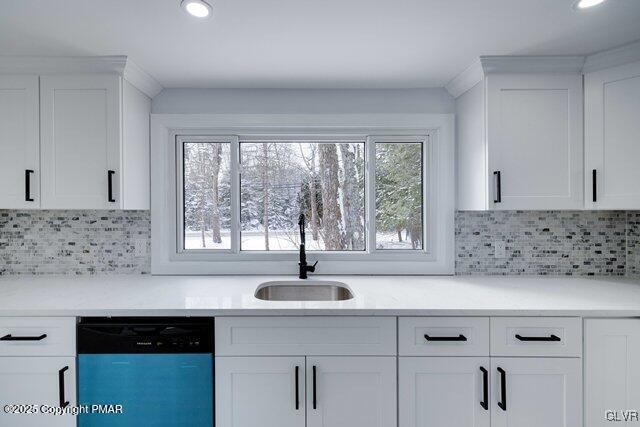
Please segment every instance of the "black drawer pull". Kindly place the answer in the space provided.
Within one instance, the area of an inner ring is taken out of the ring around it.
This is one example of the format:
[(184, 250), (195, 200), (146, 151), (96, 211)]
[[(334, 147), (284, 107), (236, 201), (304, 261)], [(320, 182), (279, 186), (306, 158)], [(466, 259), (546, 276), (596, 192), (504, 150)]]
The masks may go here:
[(460, 335), (456, 337), (454, 336), (446, 336), (436, 337), (425, 334), (424, 337), (426, 341), (441, 342), (462, 342), (467, 341), (467, 339), (464, 335), (460, 334)]
[(108, 170), (108, 202), (114, 202), (116, 201), (113, 195), (113, 176), (116, 172), (112, 170)]
[(487, 369), (481, 366), (480, 371), (482, 372), (483, 380), (483, 399), (480, 403), (481, 407), (485, 410), (488, 410), (488, 373)]
[(517, 333), (514, 337), (520, 341), (527, 342), (560, 342), (561, 338), (553, 334), (547, 337), (530, 337), (522, 336), (518, 334)]
[(597, 202), (597, 171), (598, 170), (594, 169), (592, 171), (592, 200), (593, 202)]
[(25, 201), (32, 202), (35, 200), (31, 197), (31, 188), (30, 181), (31, 183), (30, 175), (34, 173), (34, 170), (27, 169), (26, 171), (25, 169)]
[(499, 171), (494, 171), (493, 173), (495, 180), (495, 190), (494, 203), (501, 203), (501, 172)]
[(500, 374), (501, 378), (501, 396), (500, 401), (496, 404), (504, 411), (508, 410), (507, 409), (506, 390), (506, 372), (500, 367), (498, 367), (497, 370)]
[(0, 338), (0, 341), (40, 341), (46, 338), (48, 334), (43, 334), (39, 336), (13, 336), (10, 334), (8, 334)]
[(317, 400), (316, 379), (316, 367), (315, 364), (312, 368), (312, 405), (314, 410), (318, 409), (317, 408)]
[(64, 375), (65, 373), (69, 368), (70, 367), (66, 366), (61, 369), (60, 369), (58, 374), (59, 376), (59, 390), (60, 408), (64, 408), (69, 405), (70, 402), (65, 400), (65, 379)]
[(295, 410), (299, 410), (299, 366), (295, 366)]

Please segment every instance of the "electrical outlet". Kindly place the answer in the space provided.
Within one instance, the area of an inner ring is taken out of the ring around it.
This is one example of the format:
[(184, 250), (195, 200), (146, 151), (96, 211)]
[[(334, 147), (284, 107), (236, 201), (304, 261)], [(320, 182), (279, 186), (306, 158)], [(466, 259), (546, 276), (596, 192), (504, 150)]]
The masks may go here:
[(495, 241), (494, 244), (494, 257), (497, 259), (502, 259), (506, 258), (506, 247), (505, 242), (501, 241)]
[(135, 240), (134, 245), (135, 256), (145, 256), (147, 253), (147, 242), (144, 240)]

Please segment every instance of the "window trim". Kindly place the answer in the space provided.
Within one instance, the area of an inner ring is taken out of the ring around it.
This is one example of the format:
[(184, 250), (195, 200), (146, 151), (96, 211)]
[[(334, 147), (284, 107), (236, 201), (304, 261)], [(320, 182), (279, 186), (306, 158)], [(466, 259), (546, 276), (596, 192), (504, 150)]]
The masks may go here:
[[(449, 115), (416, 115), (431, 125), (426, 127), (410, 126), (379, 126), (379, 119), (375, 125), (356, 127), (332, 126), (314, 127), (314, 122), (327, 117), (312, 116), (313, 120), (307, 125), (273, 128), (258, 126), (216, 126), (220, 115), (194, 116), (158, 115), (152, 114), (152, 274), (296, 274), (298, 251), (282, 251), (272, 252), (250, 251), (240, 252), (239, 200), (232, 201), (232, 207), (236, 220), (232, 220), (232, 250), (180, 250), (180, 209), (178, 191), (180, 181), (176, 173), (181, 167), (176, 151), (179, 141), (231, 142), (231, 164), (237, 166), (240, 140), (245, 141), (286, 136), (290, 139), (354, 140), (365, 141), (368, 168), (372, 167), (371, 156), (375, 157), (375, 142), (423, 142), (423, 232), (428, 238), (423, 240), (423, 250), (377, 250), (372, 239), (375, 228), (369, 226), (366, 231), (368, 251), (309, 252), (312, 261), (319, 260), (319, 274), (453, 274), (453, 204), (454, 196), (453, 173), (453, 118)], [(366, 179), (366, 217), (375, 219), (375, 189), (373, 179)], [(239, 198), (239, 171), (232, 165), (231, 180), (233, 198)], [(398, 121), (396, 115), (383, 115), (387, 122)], [(300, 117), (286, 116), (292, 122), (300, 124)], [(367, 171), (367, 178), (375, 176), (375, 171)], [(279, 116), (275, 115), (266, 117), (272, 120)], [(243, 117), (248, 122), (253, 118)]]

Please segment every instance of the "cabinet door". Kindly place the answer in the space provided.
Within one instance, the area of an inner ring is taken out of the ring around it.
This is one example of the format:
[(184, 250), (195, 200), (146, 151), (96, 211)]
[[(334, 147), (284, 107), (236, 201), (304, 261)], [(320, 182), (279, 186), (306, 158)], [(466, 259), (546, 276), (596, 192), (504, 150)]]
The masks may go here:
[(39, 111), (38, 76), (0, 76), (0, 209), (38, 208), (40, 203), (39, 188), (40, 167), (39, 162)]
[(640, 384), (638, 380), (640, 376), (640, 319), (587, 319), (585, 325), (585, 426), (590, 427), (610, 426), (614, 417), (616, 421), (627, 418), (635, 424), (637, 420), (631, 412), (640, 409)]
[[(62, 399), (70, 406), (76, 406), (76, 387), (75, 358), (71, 357), (0, 357), (0, 408), (10, 405), (35, 405), (38, 409), (43, 405), (53, 408), (60, 408)], [(59, 415), (38, 413), (28, 414), (8, 414), (3, 410), (0, 410), (0, 425), (5, 426), (38, 427), (72, 427), (76, 425), (76, 417), (70, 414)]]
[(492, 427), (582, 427), (582, 372), (580, 359), (552, 358), (492, 358), (492, 379), (491, 383), (492, 393)]
[(585, 75), (585, 163), (586, 167), (585, 182), (587, 207), (593, 209), (640, 209), (640, 169), (637, 164), (640, 157), (640, 83), (640, 62)]
[(215, 357), (215, 409), (216, 425), (222, 427), (246, 427), (267, 426), (290, 427), (305, 427), (305, 401), (304, 397), (305, 383), (305, 357)]
[[(113, 75), (41, 76), (41, 145), (42, 167), (42, 207), (48, 209), (111, 209), (120, 207), (120, 142), (121, 138), (120, 115), (120, 77)], [(111, 200), (109, 192), (109, 181), (111, 181)]]
[(489, 158), (488, 163), (492, 194), (489, 206), (495, 209), (583, 209), (583, 111), (582, 79), (580, 75), (532, 75), (516, 74), (511, 75), (488, 75), (487, 80), (487, 135)]
[(397, 425), (396, 398), (396, 357), (307, 357), (307, 427), (393, 427)]
[(489, 399), (489, 373), (490, 367), (489, 358), (469, 357), (400, 357), (399, 362), (399, 427), (490, 427)]

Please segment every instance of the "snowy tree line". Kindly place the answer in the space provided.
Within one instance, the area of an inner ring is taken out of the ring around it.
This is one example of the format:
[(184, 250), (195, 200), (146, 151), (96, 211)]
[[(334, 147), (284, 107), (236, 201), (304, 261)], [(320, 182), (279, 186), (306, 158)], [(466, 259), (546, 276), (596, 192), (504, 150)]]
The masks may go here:
[[(306, 215), (309, 232), (308, 247), (326, 250), (365, 250), (364, 199), (364, 143), (342, 142), (321, 143), (303, 142), (272, 142), (241, 143), (241, 179), (240, 214), (243, 249), (249, 238), (253, 240), (246, 245), (261, 250), (296, 249), (298, 244), (297, 222), (300, 212)], [(184, 171), (185, 231), (199, 236), (198, 247), (207, 247), (207, 241), (213, 242), (213, 246), (222, 241), (222, 235), (230, 229), (231, 205), (229, 163), (229, 143), (186, 143), (184, 151)], [(393, 231), (399, 242), (409, 242), (414, 249), (422, 246), (421, 148), (419, 144), (376, 144), (376, 227), (383, 232)]]

